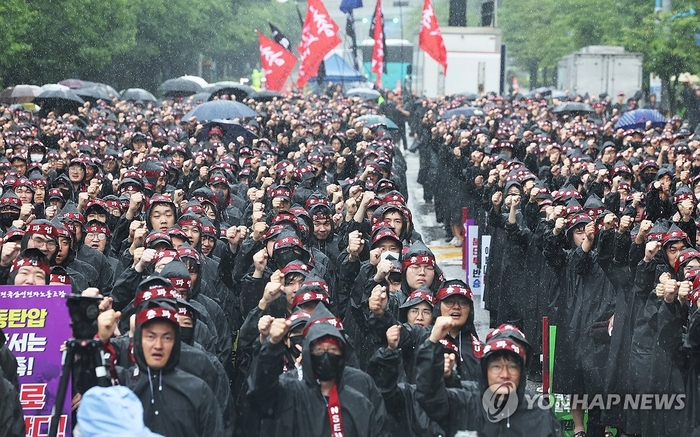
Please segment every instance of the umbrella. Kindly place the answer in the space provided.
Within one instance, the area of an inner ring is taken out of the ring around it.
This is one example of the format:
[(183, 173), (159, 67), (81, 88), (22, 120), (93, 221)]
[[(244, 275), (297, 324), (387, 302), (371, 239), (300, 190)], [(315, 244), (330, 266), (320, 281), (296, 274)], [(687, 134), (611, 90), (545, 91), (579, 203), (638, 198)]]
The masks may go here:
[(0, 102), (13, 104), (16, 103), (25, 103), (30, 102), (43, 91), (40, 87), (33, 85), (16, 85), (18, 86), (7, 88), (0, 93)]
[(389, 129), (399, 129), (395, 122), (386, 117), (378, 115), (363, 115), (365, 116), (357, 117), (357, 121), (363, 122), (365, 124), (381, 124), (385, 125)]
[(99, 99), (107, 101), (111, 100), (113, 96), (109, 93), (107, 89), (99, 86), (92, 86), (94, 87), (83, 88), (75, 90), (75, 94), (81, 97), (86, 100), (95, 101)]
[(218, 120), (213, 120), (204, 124), (203, 128), (197, 136), (197, 141), (206, 141), (208, 138), (208, 134), (211, 128), (215, 126), (221, 127), (223, 134), (222, 142), (227, 145), (232, 142), (236, 143), (237, 136), (242, 136), (246, 139), (246, 144), (251, 144), (253, 139), (258, 139), (259, 137), (254, 133), (242, 125), (240, 123), (228, 120), (216, 119)]
[[(65, 79), (61, 81), (58, 83), (72, 89), (79, 89), (85, 87), (86, 87), (86, 82), (78, 79)], [(91, 82), (88, 86), (93, 84)]]
[(186, 98), (186, 103), (193, 104), (200, 104), (208, 101), (211, 94), (208, 92), (204, 91), (196, 94), (191, 95)]
[(239, 118), (255, 117), (257, 113), (244, 104), (239, 102), (227, 100), (214, 100), (199, 105), (187, 113), (182, 120), (187, 122), (190, 118), (195, 117), (199, 120), (230, 119)]
[(379, 92), (373, 89), (367, 88), (355, 88), (348, 90), (345, 94), (349, 97), (356, 96), (354, 97), (360, 97), (363, 101), (376, 100), (381, 96)]
[(52, 91), (69, 90), (70, 88), (64, 85), (58, 84), (46, 84), (41, 87), (43, 91)]
[(201, 87), (204, 88), (208, 86), (208, 82), (204, 79), (198, 76), (190, 75), (184, 75), (179, 78), (184, 79), (192, 81), (196, 83)]
[(648, 121), (652, 121), (652, 128), (660, 127), (664, 127), (667, 121), (659, 111), (648, 109), (640, 109), (638, 110), (629, 111), (623, 114), (615, 125), (615, 129), (630, 129), (645, 128)]
[(227, 81), (218, 82), (209, 86), (205, 90), (212, 93), (210, 100), (217, 96), (225, 94), (230, 94), (235, 95), (238, 101), (242, 101), (255, 92), (255, 91), (252, 87), (235, 82)]
[(138, 100), (155, 102), (158, 100), (151, 93), (143, 89), (139, 88), (132, 88), (125, 90), (121, 95), (121, 99), (129, 101), (136, 101)]
[(481, 108), (466, 106), (460, 107), (448, 110), (443, 113), (440, 118), (443, 119), (450, 119), (454, 116), (458, 117), (463, 116), (467, 118), (474, 116), (484, 116), (485, 112)]
[(248, 98), (261, 102), (274, 100), (276, 98), (284, 98), (283, 94), (274, 91), (266, 90), (262, 90), (253, 93), (248, 96)]
[(467, 100), (477, 100), (479, 97), (479, 95), (475, 93), (463, 92), (462, 93), (458, 93), (454, 96), (457, 97), (461, 96)]
[(182, 97), (192, 95), (202, 91), (202, 87), (197, 83), (191, 80), (182, 78), (176, 78), (174, 79), (169, 79), (162, 83), (159, 88), (163, 95), (169, 97)]
[(552, 111), (552, 112), (556, 114), (577, 113), (590, 113), (594, 112), (590, 105), (582, 103), (574, 102), (571, 102), (556, 106)]
[(75, 110), (84, 104), (84, 100), (73, 92), (72, 90), (64, 90), (60, 91), (44, 91), (33, 100), (37, 105), (41, 106), (43, 110), (58, 109), (62, 111), (66, 111)]

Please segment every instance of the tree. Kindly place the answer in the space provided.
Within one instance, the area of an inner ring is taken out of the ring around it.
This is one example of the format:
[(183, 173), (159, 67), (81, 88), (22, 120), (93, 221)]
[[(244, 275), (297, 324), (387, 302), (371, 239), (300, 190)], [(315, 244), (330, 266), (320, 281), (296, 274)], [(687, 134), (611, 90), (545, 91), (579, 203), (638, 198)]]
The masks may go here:
[(29, 8), (27, 4), (24, 0), (4, 0), (0, 5), (0, 78), (4, 78), (8, 70), (13, 68), (13, 63), (31, 49), (30, 45), (25, 39), (35, 15)]
[(85, 76), (109, 64), (114, 56), (129, 50), (134, 44), (135, 22), (128, 8), (129, 0), (64, 0), (60, 2), (49, 2), (38, 0), (27, 0), (27, 5), (33, 12), (31, 16), (30, 25), (34, 31), (25, 33), (21, 41), (27, 49), (21, 59), (15, 57), (12, 68), (5, 73), (11, 82), (45, 83), (58, 81), (66, 77)]
[(700, 67), (700, 58), (696, 36), (700, 27), (700, 18), (696, 15), (677, 17), (670, 13), (663, 13), (659, 14), (649, 14), (644, 18), (638, 27), (628, 29), (624, 36), (625, 46), (632, 50), (644, 53), (644, 65), (646, 70), (658, 74), (662, 82), (662, 88), (669, 90), (668, 94), (664, 93), (662, 104), (664, 108), (672, 113), (675, 113), (675, 99), (668, 99), (667, 96), (675, 96), (678, 83), (678, 78), (681, 73), (689, 71), (697, 71)]

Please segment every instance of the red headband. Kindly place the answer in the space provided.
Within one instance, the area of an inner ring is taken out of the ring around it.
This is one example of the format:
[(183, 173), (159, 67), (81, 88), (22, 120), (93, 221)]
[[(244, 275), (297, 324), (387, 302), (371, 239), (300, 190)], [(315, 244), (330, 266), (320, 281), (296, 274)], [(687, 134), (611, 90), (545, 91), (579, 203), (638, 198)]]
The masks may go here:
[(402, 264), (402, 271), (406, 270), (409, 266), (414, 265), (424, 265), (435, 266), (435, 261), (433, 257), (429, 255), (420, 255), (418, 256), (412, 256), (404, 260)]
[(190, 277), (189, 276), (185, 278), (183, 277), (174, 277), (168, 278), (172, 284), (176, 289), (191, 289), (192, 286), (192, 282)]
[(155, 286), (139, 293), (138, 292), (134, 300), (134, 308), (138, 308), (142, 303), (154, 299), (168, 299), (175, 300), (181, 297), (180, 293), (175, 290), (171, 288), (167, 288), (163, 286)]
[(492, 351), (504, 350), (516, 353), (524, 362), (526, 359), (525, 352), (523, 348), (512, 341), (507, 339), (496, 339), (486, 344), (484, 348), (484, 355)]
[(526, 338), (524, 333), (516, 326), (509, 324), (501, 324), (488, 334), (485, 339), (487, 343), (494, 337), (502, 333), (507, 332), (514, 332), (518, 334), (524, 338)]
[(435, 298), (429, 293), (425, 291), (421, 290), (417, 290), (413, 292), (408, 296), (407, 301), (410, 301), (415, 299), (419, 299), (427, 302), (432, 306), (435, 302)]
[(164, 319), (179, 325), (176, 311), (164, 308), (151, 308), (142, 311), (138, 313), (136, 320), (136, 325), (138, 326), (146, 322), (157, 318)]
[(443, 300), (451, 296), (462, 296), (470, 300), (473, 300), (472, 292), (469, 288), (459, 284), (454, 284), (447, 287), (440, 288), (435, 296), (435, 300), (438, 302)]
[(306, 336), (311, 326), (321, 324), (328, 324), (340, 330), (344, 329), (342, 322), (339, 318), (333, 317), (326, 318), (321, 318), (310, 322), (304, 330), (303, 335)]
[(9, 273), (11, 273), (20, 268), (25, 267), (36, 267), (41, 269), (45, 274), (48, 279), (51, 275), (49, 263), (40, 261), (34, 258), (26, 257), (18, 257), (13, 263)]

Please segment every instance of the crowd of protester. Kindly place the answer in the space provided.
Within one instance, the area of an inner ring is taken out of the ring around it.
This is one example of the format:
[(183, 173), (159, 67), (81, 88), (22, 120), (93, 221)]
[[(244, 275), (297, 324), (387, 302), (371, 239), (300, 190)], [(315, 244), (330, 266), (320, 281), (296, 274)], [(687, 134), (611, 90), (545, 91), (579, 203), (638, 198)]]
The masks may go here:
[[(244, 131), (228, 143), (222, 141), (231, 125), (182, 118), (192, 105), (171, 99), (160, 102), (97, 101), (69, 114), (0, 107), (0, 142), (6, 153), (0, 160), (1, 283), (17, 285), (67, 284), (77, 293), (103, 297), (97, 325), (112, 382), (132, 391), (74, 390), (73, 403), (79, 414), (75, 435), (106, 435), (106, 429), (143, 435), (186, 436), (452, 436), (461, 431), (477, 431), (479, 435), (558, 436), (563, 432), (551, 409), (532, 408), (525, 380), (541, 381), (542, 316), (558, 327), (553, 392), (565, 394), (685, 393), (687, 402), (683, 410), (634, 411), (590, 408), (585, 432), (583, 409), (573, 408), (576, 436), (604, 436), (611, 425), (627, 435), (674, 436), (698, 433), (698, 297), (700, 293), (700, 252), (696, 251), (700, 164), (699, 142), (677, 116), (664, 125), (625, 130), (613, 128), (621, 111), (595, 99), (593, 113), (552, 113), (548, 99), (488, 95), (469, 102), (463, 97), (424, 99), (390, 93), (382, 105), (337, 94), (318, 96), (291, 95), (267, 101), (244, 100), (259, 116), (239, 121)], [(406, 150), (419, 155), (423, 202), (431, 203), (450, 243), (462, 245), (462, 206), (492, 239), (484, 299), (493, 331), (481, 340), (474, 326), (474, 299), (467, 283), (446, 276), (413, 224), (413, 212), (407, 207)], [(5, 345), (0, 348), (2, 436), (25, 435), (17, 401), (16, 363)], [(494, 385), (518, 398), (517, 408), (494, 420), (481, 401)], [(399, 118), (407, 134), (356, 120), (359, 116), (382, 113)], [(484, 116), (442, 118), (443, 111), (468, 104), (483, 108)], [(121, 403), (143, 417), (143, 422), (122, 419)]]

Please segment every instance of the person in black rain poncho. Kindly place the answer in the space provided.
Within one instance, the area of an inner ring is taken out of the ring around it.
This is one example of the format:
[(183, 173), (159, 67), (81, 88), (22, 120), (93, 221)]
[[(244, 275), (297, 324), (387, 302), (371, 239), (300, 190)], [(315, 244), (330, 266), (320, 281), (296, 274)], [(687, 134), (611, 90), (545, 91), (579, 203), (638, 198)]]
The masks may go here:
[(347, 382), (348, 375), (345, 368), (346, 353), (349, 346), (343, 334), (335, 327), (337, 320), (318, 320), (308, 325), (302, 347), (302, 379), (280, 376), (283, 371), (286, 348), (284, 340), (292, 322), (286, 319), (275, 319), (270, 325), (269, 334), (256, 357), (248, 383), (250, 388), (248, 395), (257, 411), (264, 417), (277, 418), (277, 430), (284, 430), (284, 436), (381, 436), (386, 435), (381, 424), (386, 420), (383, 404), (381, 408)]
[[(446, 388), (444, 377), (446, 352), (441, 342), (456, 323), (449, 317), (442, 316), (437, 319), (429, 338), (422, 344), (417, 353), (418, 376), (417, 381), (417, 400), (429, 417), (443, 427), (449, 436), (454, 436), (458, 431), (465, 430), (477, 431), (479, 436), (489, 437), (493, 436), (554, 437), (563, 435), (559, 424), (550, 408), (539, 408), (535, 395), (526, 389), (526, 366), (531, 356), (532, 349), (522, 334), (512, 326), (502, 325), (490, 334), (485, 345), (478, 378), (478, 386), (463, 384), (462, 388)], [(497, 393), (503, 401), (502, 409), (493, 409), (484, 399), (492, 398)]]
[(143, 403), (144, 411), (144, 421), (147, 427), (153, 431), (171, 437), (209, 437), (222, 436), (224, 432), (221, 411), (213, 393), (204, 381), (177, 368), (180, 357), (180, 329), (177, 317), (177, 309), (166, 305), (152, 304), (137, 313), (134, 337), (134, 354), (137, 366), (128, 378), (128, 384)]

